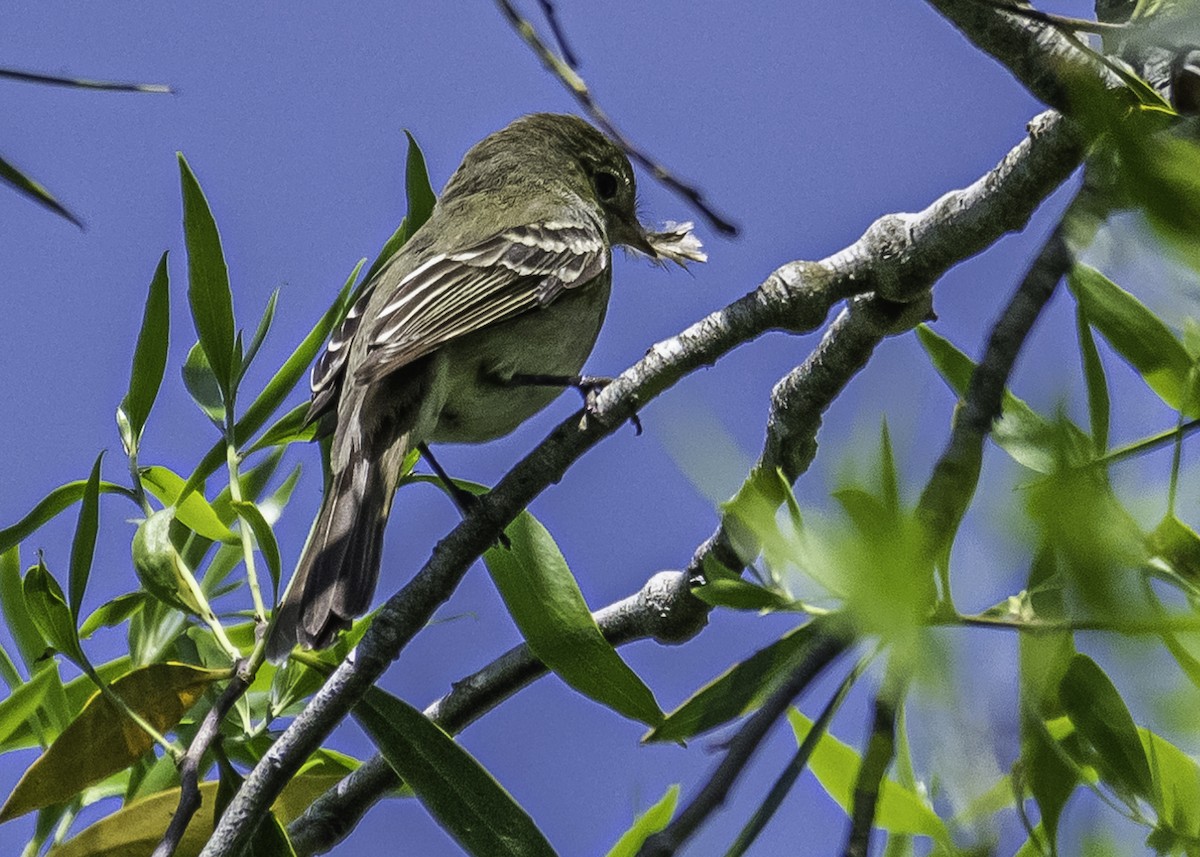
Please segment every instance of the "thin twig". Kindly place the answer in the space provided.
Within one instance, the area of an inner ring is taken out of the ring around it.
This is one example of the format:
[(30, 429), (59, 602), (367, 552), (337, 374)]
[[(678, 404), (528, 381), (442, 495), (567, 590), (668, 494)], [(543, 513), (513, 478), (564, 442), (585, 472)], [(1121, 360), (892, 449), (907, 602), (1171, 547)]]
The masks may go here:
[(496, 0), (498, 6), (514, 29), (541, 60), (548, 70), (559, 79), (590, 116), (629, 156), (651, 172), (656, 179), (685, 199), (699, 211), (714, 229), (728, 236), (736, 236), (740, 230), (736, 225), (718, 213), (705, 199), (699, 188), (682, 180), (625, 136), (598, 103), (585, 82), (576, 72), (570, 59), (565, 60), (556, 54), (541, 40), (532, 24), (519, 13), (510, 0)]
[(94, 80), (48, 75), (8, 68), (0, 68), (0, 77), (25, 82), (47, 85), (115, 91), (170, 94), (174, 92), (169, 85)]
[(895, 733), (896, 713), (900, 695), (886, 682), (877, 693), (873, 709), (872, 728), (855, 783), (851, 813), (851, 823), (843, 853), (845, 857), (868, 857), (872, 832), (882, 780), (895, 754)]
[(747, 719), (729, 743), (724, 757), (702, 788), (665, 828), (647, 839), (637, 853), (637, 857), (669, 857), (677, 852), (724, 801), (743, 770), (772, 727), (783, 715), (791, 704), (820, 674), (829, 663), (845, 651), (853, 641), (852, 625), (846, 616), (837, 613), (811, 620), (822, 627), (815, 635), (813, 647), (796, 667), (767, 698), (759, 709)]
[(540, 6), (562, 55), (568, 65), (576, 71), (579, 67), (578, 56), (573, 52), (568, 43), (557, 16), (557, 10), (552, 0), (539, 0)]
[(178, 806), (164, 835), (153, 852), (152, 857), (171, 857), (177, 849), (193, 817), (200, 807), (202, 800), (199, 785), (203, 757), (219, 734), (222, 721), (237, 701), (248, 689), (253, 679), (253, 674), (250, 670), (250, 658), (239, 663), (232, 679), (206, 714), (187, 751), (178, 766), (180, 777), (180, 797)]

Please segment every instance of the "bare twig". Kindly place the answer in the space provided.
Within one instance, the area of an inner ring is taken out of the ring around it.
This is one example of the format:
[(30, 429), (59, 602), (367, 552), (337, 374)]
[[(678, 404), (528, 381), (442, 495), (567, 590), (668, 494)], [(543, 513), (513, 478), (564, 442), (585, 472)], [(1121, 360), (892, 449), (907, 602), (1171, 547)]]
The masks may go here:
[(725, 755), (704, 786), (686, 806), (678, 812), (667, 827), (648, 838), (637, 853), (637, 857), (669, 857), (677, 852), (704, 822), (724, 801), (732, 787), (770, 729), (786, 711), (794, 699), (803, 692), (828, 664), (848, 648), (853, 641), (852, 625), (845, 615), (832, 614), (812, 620), (822, 626), (815, 636), (813, 647), (802, 661), (767, 698), (759, 709), (747, 719), (730, 742)]
[(236, 702), (247, 690), (254, 676), (246, 669), (248, 660), (238, 664), (232, 679), (206, 714), (187, 751), (178, 766), (181, 783), (179, 804), (162, 839), (154, 850), (152, 857), (171, 857), (178, 847), (192, 818), (201, 806), (199, 779), (203, 757), (219, 734), (221, 723)]
[[(714, 229), (728, 236), (736, 236), (739, 230), (736, 225), (718, 213), (705, 199), (699, 188), (682, 180), (625, 136), (598, 103), (585, 82), (574, 69), (572, 58), (564, 59), (555, 54), (540, 38), (532, 24), (517, 11), (511, 0), (496, 0), (499, 8), (514, 29), (541, 60), (547, 69), (560, 80), (594, 121), (632, 158), (652, 173), (656, 179), (685, 199), (699, 211)], [(550, 24), (559, 36), (553, 17)]]
[(552, 0), (539, 0), (539, 5), (555, 39), (563, 58), (571, 68), (577, 70), (579, 66), (578, 58), (571, 49), (566, 39), (564, 31), (561, 26), (557, 16), (557, 10)]
[(112, 81), (104, 81), (42, 74), (11, 68), (0, 68), (0, 77), (19, 81), (47, 85), (115, 91), (170, 94), (174, 91), (168, 85)]

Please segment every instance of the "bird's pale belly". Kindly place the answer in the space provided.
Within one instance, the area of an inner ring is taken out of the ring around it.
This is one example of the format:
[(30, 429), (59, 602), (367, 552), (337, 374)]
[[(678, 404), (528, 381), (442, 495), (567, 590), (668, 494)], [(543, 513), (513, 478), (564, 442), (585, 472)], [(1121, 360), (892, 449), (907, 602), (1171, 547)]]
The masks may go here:
[(433, 442), (483, 442), (509, 433), (560, 395), (562, 387), (506, 383), (515, 376), (530, 375), (570, 376), (579, 374), (595, 343), (606, 312), (611, 280), (607, 275), (600, 281), (569, 291), (551, 304), (445, 345), (438, 354), (444, 368), (440, 373), (445, 397), (436, 425), (428, 439)]

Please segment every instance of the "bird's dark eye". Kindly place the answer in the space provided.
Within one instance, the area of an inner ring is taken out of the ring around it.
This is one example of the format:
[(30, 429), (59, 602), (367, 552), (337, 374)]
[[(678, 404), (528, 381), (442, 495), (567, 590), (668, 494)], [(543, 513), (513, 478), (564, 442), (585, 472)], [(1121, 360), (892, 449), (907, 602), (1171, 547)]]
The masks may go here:
[(594, 182), (597, 194), (601, 201), (610, 201), (616, 196), (618, 188), (618, 177), (609, 171), (601, 170), (594, 175)]

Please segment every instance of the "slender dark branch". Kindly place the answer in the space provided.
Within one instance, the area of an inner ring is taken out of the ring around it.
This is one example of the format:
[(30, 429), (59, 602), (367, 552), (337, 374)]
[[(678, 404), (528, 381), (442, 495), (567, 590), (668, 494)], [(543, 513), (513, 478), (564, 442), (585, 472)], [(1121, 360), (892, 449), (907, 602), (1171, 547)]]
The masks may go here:
[(898, 700), (885, 685), (877, 694), (873, 711), (873, 726), (856, 780), (853, 797), (850, 828), (843, 853), (845, 857), (868, 857), (872, 830), (882, 780), (895, 754), (895, 725)]
[(168, 94), (174, 92), (169, 86), (162, 84), (153, 84), (94, 80), (48, 75), (8, 68), (0, 68), (0, 77), (24, 82), (78, 88), (96, 89), (110, 91), (138, 92)]
[(577, 70), (579, 66), (578, 58), (569, 46), (557, 15), (557, 10), (552, 0), (539, 0), (539, 4), (561, 53), (563, 58), (571, 68)]
[[(690, 595), (686, 576), (678, 571), (666, 571), (653, 575), (638, 592), (592, 614), (606, 639), (615, 646), (650, 638), (665, 644), (683, 643), (705, 627), (708, 607)], [(377, 754), (312, 804), (301, 817), (292, 822), (287, 833), (298, 855), (325, 853), (349, 834), (364, 814), (388, 792), (401, 785), (398, 776), (382, 756)], [(477, 672), (454, 683), (452, 691), (427, 707), (424, 713), (448, 733), (455, 734), (548, 671), (524, 644), (515, 647)]]
[[(510, 0), (496, 0), (499, 8), (514, 29), (541, 60), (548, 70), (559, 79), (589, 115), (629, 156), (651, 172), (654, 178), (684, 198), (699, 211), (713, 228), (727, 236), (736, 236), (739, 230), (736, 225), (718, 213), (705, 199), (699, 188), (677, 177), (663, 165), (631, 141), (621, 132), (595, 99), (586, 83), (573, 69), (574, 62), (569, 58), (565, 61), (557, 55), (540, 39), (531, 23), (520, 15)], [(550, 26), (555, 26), (553, 17)]]
[(221, 723), (239, 698), (246, 692), (253, 678), (252, 674), (247, 672), (248, 660), (238, 664), (233, 677), (207, 713), (179, 765), (181, 785), (179, 804), (162, 839), (154, 850), (152, 857), (171, 857), (179, 846), (190, 822), (201, 805), (199, 782), (203, 757), (219, 734)]
[(766, 699), (758, 710), (748, 718), (729, 743), (725, 755), (704, 786), (665, 828), (647, 839), (637, 853), (637, 857), (668, 857), (675, 854), (720, 806), (773, 725), (781, 718), (792, 703), (820, 674), (829, 663), (845, 651), (854, 641), (852, 625), (846, 616), (831, 614), (811, 621), (822, 626), (814, 638), (814, 645), (805, 658)]

